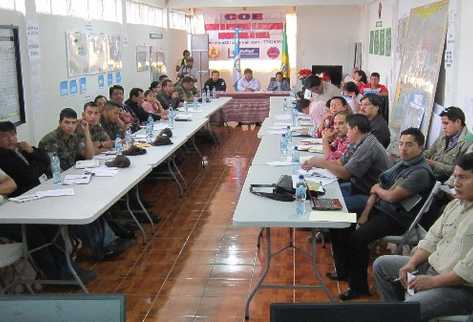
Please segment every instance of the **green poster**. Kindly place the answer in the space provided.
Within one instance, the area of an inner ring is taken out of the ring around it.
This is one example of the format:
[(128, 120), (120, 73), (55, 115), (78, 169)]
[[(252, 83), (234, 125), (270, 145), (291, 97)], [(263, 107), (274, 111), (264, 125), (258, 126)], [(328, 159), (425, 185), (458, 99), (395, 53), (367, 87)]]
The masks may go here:
[(369, 54), (373, 54), (374, 52), (374, 31), (372, 31), (374, 30), (370, 31), (369, 48)]
[(380, 38), (379, 40), (380, 35), (379, 30), (376, 30), (375, 33), (374, 50), (374, 54), (377, 55), (379, 54), (379, 44)]
[(385, 54), (386, 56), (390, 56), (391, 54), (391, 28), (387, 28), (386, 30), (385, 37)]
[(380, 32), (379, 52), (379, 55), (384, 55), (385, 49), (385, 29), (381, 29)]

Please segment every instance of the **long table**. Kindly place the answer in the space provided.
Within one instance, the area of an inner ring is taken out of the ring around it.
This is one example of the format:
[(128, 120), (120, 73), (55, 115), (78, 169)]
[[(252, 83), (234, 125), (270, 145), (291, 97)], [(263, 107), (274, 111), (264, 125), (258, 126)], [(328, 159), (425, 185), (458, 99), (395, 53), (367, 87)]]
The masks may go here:
[[(25, 256), (29, 257), (25, 225), (30, 224), (41, 224), (58, 225), (60, 233), (65, 243), (65, 254), (68, 267), (75, 280), (62, 283), (57, 282), (53, 284), (75, 284), (80, 286), (84, 292), (88, 291), (73, 267), (71, 258), (72, 246), (69, 231), (69, 225), (82, 225), (92, 223), (114, 204), (142, 181), (151, 171), (174, 153), (198, 131), (209, 123), (209, 117), (227, 104), (232, 98), (220, 98), (208, 103), (202, 104), (198, 110), (192, 113), (192, 121), (184, 122), (175, 122), (172, 139), (174, 144), (166, 146), (154, 146), (147, 149), (147, 153), (143, 155), (130, 157), (131, 163), (130, 167), (121, 170), (113, 177), (94, 177), (88, 185), (73, 185), (74, 195), (54, 198), (46, 198), (23, 203), (16, 203), (9, 201), (0, 206), (0, 224), (22, 224), (23, 242), (25, 246)], [(61, 184), (55, 184), (49, 180), (25, 193), (30, 194), (34, 192), (62, 188)], [(167, 121), (155, 122), (156, 127), (161, 128), (166, 127)], [(81, 173), (78, 169), (70, 168), (63, 174)], [(136, 222), (137, 222), (130, 208), (128, 208)], [(146, 212), (140, 200), (139, 201), (142, 209)], [(53, 281), (44, 281), (48, 284)], [(142, 229), (145, 238), (144, 230)]]
[(218, 93), (218, 97), (231, 97), (232, 101), (222, 110), (223, 120), (226, 122), (232, 121), (244, 123), (250, 123), (263, 122), (268, 115), (270, 107), (270, 97), (279, 97), (288, 96), (290, 93), (285, 91), (281, 92), (261, 92), (238, 92)]
[[(249, 319), (249, 310), (250, 304), (257, 291), (262, 287), (277, 288), (321, 288), (331, 301), (331, 293), (323, 281), (318, 270), (316, 261), (317, 255), (316, 240), (315, 236), (317, 229), (324, 228), (339, 229), (348, 227), (350, 223), (342, 222), (330, 222), (310, 221), (309, 216), (311, 208), (309, 202), (305, 202), (306, 210), (305, 215), (297, 215), (294, 202), (282, 202), (260, 197), (251, 193), (250, 184), (273, 184), (283, 175), (292, 173), (292, 166), (286, 166), (276, 167), (268, 165), (266, 162), (280, 160), (279, 144), (280, 136), (268, 134), (264, 130), (261, 134), (261, 141), (254, 158), (241, 192), (233, 217), (233, 225), (237, 227), (253, 227), (262, 228), (261, 232), (265, 232), (266, 247), (264, 268), (258, 280), (247, 298), (245, 309), (245, 318)], [(294, 244), (294, 228), (310, 228), (312, 237), (311, 248), (311, 262), (315, 278), (319, 284), (315, 285), (299, 285), (263, 284), (264, 280), (270, 268), (272, 259), (283, 251), (292, 248), (296, 248)], [(275, 251), (272, 250), (271, 235), (271, 229), (276, 227), (290, 228), (290, 238), (287, 246)], [(269, 126), (277, 119), (277, 115), (287, 113), (282, 110), (283, 98), (271, 98), (271, 108), (270, 117), (264, 121)], [(344, 207), (341, 211), (347, 212), (346, 206), (343, 199), (338, 182), (334, 182), (325, 186), (326, 193), (325, 198), (338, 198)], [(301, 139), (295, 138), (295, 145)]]

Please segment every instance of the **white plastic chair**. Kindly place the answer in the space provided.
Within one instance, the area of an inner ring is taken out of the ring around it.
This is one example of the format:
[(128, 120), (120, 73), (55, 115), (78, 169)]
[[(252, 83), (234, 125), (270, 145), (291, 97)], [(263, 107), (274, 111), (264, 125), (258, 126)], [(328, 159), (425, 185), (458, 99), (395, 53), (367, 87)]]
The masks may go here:
[[(13, 265), (23, 257), (23, 243), (8, 243), (6, 244), (0, 244), (0, 269), (4, 269), (12, 267), (14, 272), (18, 274), (19, 273)], [(17, 284), (17, 279), (15, 278), (6, 286), (3, 282), (0, 277), (0, 283), (5, 285), (0, 285), (0, 294), (4, 294), (10, 288)]]
[(418, 241), (422, 239), (425, 234), (425, 230), (418, 224), (424, 214), (429, 210), (432, 203), (434, 197), (438, 192), (442, 183), (437, 180), (424, 204), (421, 208), (406, 232), (402, 235), (398, 236), (385, 236), (382, 240), (386, 242), (396, 244), (397, 248), (396, 253), (401, 255), (404, 245), (414, 245), (418, 243)]

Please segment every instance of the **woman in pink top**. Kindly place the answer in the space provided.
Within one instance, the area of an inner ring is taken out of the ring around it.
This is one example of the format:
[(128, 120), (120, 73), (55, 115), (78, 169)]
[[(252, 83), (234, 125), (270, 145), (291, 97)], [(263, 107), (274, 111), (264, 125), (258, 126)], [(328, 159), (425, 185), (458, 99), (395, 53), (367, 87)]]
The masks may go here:
[(322, 138), (324, 154), (326, 160), (336, 160), (340, 159), (347, 150), (350, 142), (347, 136), (347, 129), (346, 117), (351, 113), (344, 111), (346, 112), (340, 112), (335, 115), (334, 121), (334, 125), (333, 129), (326, 130), (323, 135)]
[(142, 107), (146, 112), (154, 114), (161, 116), (162, 119), (167, 119), (167, 113), (162, 107), (158, 100), (157, 101), (156, 96), (153, 90), (149, 89), (144, 92), (145, 97), (145, 101), (142, 103)]
[(331, 98), (331, 99), (327, 101), (326, 106), (328, 109), (324, 114), (319, 126), (316, 132), (316, 137), (322, 137), (324, 131), (328, 129), (333, 129), (335, 115), (340, 112), (350, 112), (351, 114), (351, 109), (344, 97), (336, 96)]

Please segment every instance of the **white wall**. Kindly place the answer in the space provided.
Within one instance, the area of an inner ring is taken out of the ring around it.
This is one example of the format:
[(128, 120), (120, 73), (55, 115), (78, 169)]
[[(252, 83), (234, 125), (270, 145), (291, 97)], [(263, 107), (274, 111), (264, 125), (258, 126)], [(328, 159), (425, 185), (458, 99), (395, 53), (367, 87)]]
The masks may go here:
[[(26, 111), (27, 122), (18, 128), (19, 138), (36, 144), (45, 134), (57, 126), (59, 111), (65, 107), (72, 107), (80, 114), (85, 102), (92, 100), (95, 96), (100, 94), (108, 96), (108, 87), (99, 90), (97, 75), (87, 76), (87, 91), (84, 95), (66, 96), (59, 96), (59, 83), (63, 80), (68, 80), (67, 72), (65, 35), (66, 31), (74, 31), (89, 30), (93, 32), (122, 35), (122, 40), (126, 39), (122, 48), (122, 60), (123, 64), (121, 85), (125, 87), (125, 96), (132, 87), (148, 88), (151, 77), (149, 71), (141, 72), (136, 71), (136, 45), (155, 46), (165, 52), (168, 69), (171, 77), (175, 76), (174, 66), (183, 49), (187, 48), (186, 32), (177, 30), (165, 29), (149, 26), (97, 21), (90, 22), (79, 18), (38, 14), (40, 29), (41, 71), (41, 86), (32, 90), (41, 92), (41, 106), (32, 107), (30, 98), (31, 94), (28, 59), (26, 50), (25, 17), (18, 13), (0, 9), (0, 20), (2, 24), (9, 24), (18, 25), (20, 29), (20, 43), (22, 55), (23, 80), (25, 89)], [(149, 32), (163, 32), (164, 38), (160, 40), (149, 39)]]
[(343, 74), (351, 72), (353, 64), (355, 42), (360, 40), (359, 28), (361, 19), (362, 6), (356, 5), (351, 6), (302, 6), (296, 8), (297, 18), (297, 33), (298, 37), (297, 42), (297, 62), (298, 68), (311, 68), (312, 65), (343, 65)]

